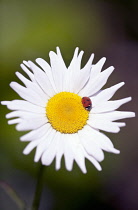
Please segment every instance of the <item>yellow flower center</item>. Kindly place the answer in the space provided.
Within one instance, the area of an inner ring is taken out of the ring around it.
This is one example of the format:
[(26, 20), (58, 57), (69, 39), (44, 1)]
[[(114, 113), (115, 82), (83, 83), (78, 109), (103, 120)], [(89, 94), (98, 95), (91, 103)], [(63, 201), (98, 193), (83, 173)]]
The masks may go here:
[(60, 92), (52, 97), (48, 102), (46, 108), (46, 114), (49, 121), (53, 128), (58, 131), (62, 133), (76, 133), (77, 131), (82, 129), (86, 123), (86, 122), (88, 118), (88, 114), (89, 112), (84, 108), (82, 103), (81, 101), (81, 97), (78, 95), (73, 93), (67, 92)]

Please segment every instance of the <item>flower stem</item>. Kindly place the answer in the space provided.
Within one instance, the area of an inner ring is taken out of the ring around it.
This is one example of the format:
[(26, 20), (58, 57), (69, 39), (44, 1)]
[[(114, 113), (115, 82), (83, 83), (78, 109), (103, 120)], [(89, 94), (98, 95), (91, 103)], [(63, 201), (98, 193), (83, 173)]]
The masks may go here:
[(41, 163), (40, 168), (38, 172), (37, 180), (35, 192), (33, 201), (32, 205), (31, 210), (38, 210), (40, 202), (41, 196), (43, 185), (43, 180), (44, 168), (45, 168)]

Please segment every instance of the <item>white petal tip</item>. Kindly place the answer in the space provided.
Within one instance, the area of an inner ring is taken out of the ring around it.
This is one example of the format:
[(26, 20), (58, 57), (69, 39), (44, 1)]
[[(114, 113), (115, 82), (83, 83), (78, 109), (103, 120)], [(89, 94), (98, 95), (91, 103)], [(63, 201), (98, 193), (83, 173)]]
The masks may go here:
[(15, 86), (15, 82), (12, 82), (8, 85), (12, 88)]
[(135, 117), (136, 116), (135, 112), (131, 112), (131, 116), (129, 117)]
[[(28, 67), (30, 68), (30, 66), (27, 61), (23, 60), (23, 64), (24, 64)], [(22, 64), (21, 63), (21, 65), (22, 65)]]
[(24, 131), (20, 128), (20, 124), (19, 124), (17, 125), (16, 126), (16, 130), (19, 131)]
[(38, 162), (40, 158), (34, 158), (34, 162)]
[(83, 174), (86, 174), (87, 172), (86, 168), (84, 169), (80, 168)]
[(106, 57), (104, 57), (101, 59), (104, 63), (106, 61)]
[(132, 97), (128, 97), (128, 100), (131, 101), (132, 99)]
[(42, 58), (38, 58), (34, 60), (37, 62), (37, 63), (43, 60)]
[(100, 167), (97, 168), (98, 171), (102, 171), (102, 168)]
[(53, 51), (52, 51), (49, 52), (49, 57), (55, 54), (54, 53)]
[(21, 74), (19, 72), (15, 72), (15, 74), (17, 77)]
[(11, 121), (6, 122), (9, 124), (7, 125), (11, 125), (12, 124)]
[(7, 105), (9, 102), (10, 101), (1, 101), (1, 105)]
[(26, 141), (23, 135), (21, 138), (20, 136), (20, 141)]
[(112, 151), (111, 152), (115, 154), (120, 154), (120, 150), (114, 149), (116, 148), (112, 148)]
[(29, 153), (26, 149), (26, 147), (23, 151), (24, 156), (25, 155), (28, 155)]
[(5, 118), (8, 119), (10, 118), (10, 113), (9, 113), (5, 115)]
[(120, 127), (125, 127), (126, 125), (127, 124), (122, 122), (119, 126)]
[(60, 49), (58, 45), (56, 48), (57, 52), (60, 52)]
[(116, 67), (112, 66), (109, 68), (113, 71), (115, 68)]
[(72, 168), (66, 168), (67, 170), (71, 172), (72, 170)]

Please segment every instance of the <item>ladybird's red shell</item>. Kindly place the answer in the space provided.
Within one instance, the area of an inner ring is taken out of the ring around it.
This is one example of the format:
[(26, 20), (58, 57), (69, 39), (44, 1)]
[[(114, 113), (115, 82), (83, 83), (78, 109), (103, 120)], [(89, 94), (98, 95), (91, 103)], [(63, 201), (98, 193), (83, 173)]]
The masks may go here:
[(92, 103), (90, 98), (88, 97), (83, 97), (82, 99), (82, 103), (85, 109), (89, 111), (90, 111), (92, 107)]

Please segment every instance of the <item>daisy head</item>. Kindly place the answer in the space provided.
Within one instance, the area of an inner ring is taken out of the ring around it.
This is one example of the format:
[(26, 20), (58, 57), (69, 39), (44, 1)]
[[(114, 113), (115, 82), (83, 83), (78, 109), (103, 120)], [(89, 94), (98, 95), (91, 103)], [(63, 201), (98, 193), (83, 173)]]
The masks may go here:
[(70, 171), (73, 167), (74, 159), (84, 174), (86, 173), (85, 158), (87, 158), (100, 172), (101, 168), (99, 163), (104, 159), (104, 155), (103, 151), (119, 154), (119, 150), (115, 149), (111, 141), (102, 131), (114, 133), (118, 133), (121, 127), (125, 126), (125, 122), (115, 122), (118, 120), (126, 118), (130, 118), (135, 116), (135, 112), (120, 111), (116, 111), (121, 105), (130, 101), (132, 97), (129, 97), (117, 100), (110, 100), (117, 90), (123, 86), (124, 82), (119, 83), (108, 88), (102, 89), (114, 69), (112, 66), (103, 71), (101, 71), (106, 59), (102, 58), (98, 63), (92, 65), (93, 61), (94, 55), (92, 54), (85, 66), (81, 69), (81, 61), (83, 54), (83, 50), (78, 54), (78, 48), (76, 48), (71, 62), (68, 68), (66, 67), (59, 49), (57, 46), (57, 53), (51, 51), (49, 54), (50, 58), (50, 66), (46, 61), (41, 58), (36, 58), (36, 64), (31, 61), (24, 61), (21, 65), (22, 70), (27, 74), (28, 78), (24, 77), (21, 73), (16, 72), (17, 77), (24, 83), (24, 87), (16, 82), (11, 82), (10, 86), (23, 100), (2, 101), (1, 103), (13, 111), (6, 115), (6, 119), (13, 118), (8, 121), (8, 124), (17, 124), (15, 128), (19, 131), (30, 131), (19, 139), (22, 141), (28, 141), (29, 143), (22, 153), (29, 154), (36, 146), (36, 150), (34, 160), (36, 162), (41, 161), (43, 165), (50, 165), (55, 157), (55, 166), (57, 170), (60, 169), (62, 156), (64, 156), (66, 169)]

